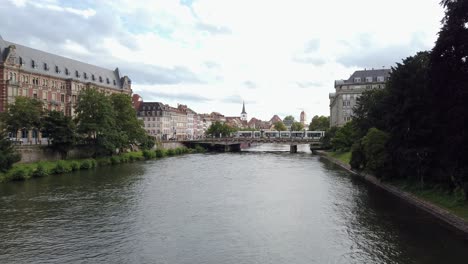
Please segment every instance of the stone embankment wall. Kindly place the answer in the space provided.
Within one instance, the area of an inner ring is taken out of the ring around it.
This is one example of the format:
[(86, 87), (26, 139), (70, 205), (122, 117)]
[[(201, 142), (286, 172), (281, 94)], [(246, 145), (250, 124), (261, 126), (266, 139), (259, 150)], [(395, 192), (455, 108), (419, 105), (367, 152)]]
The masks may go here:
[[(19, 163), (29, 163), (41, 161), (56, 161), (61, 159), (60, 153), (56, 152), (45, 146), (37, 145), (31, 145), (29, 146), (19, 146), (15, 148), (17, 152), (21, 154), (21, 159)], [(90, 158), (94, 152), (88, 149), (84, 148), (75, 148), (68, 152), (67, 158), (72, 159)]]
[(336, 164), (346, 170), (350, 172), (363, 178), (369, 182), (387, 191), (434, 216), (438, 219), (448, 227), (468, 240), (468, 222), (465, 220), (442, 208), (427, 201), (421, 199), (410, 193), (404, 191), (392, 185), (383, 182), (379, 179), (372, 175), (355, 171), (351, 169), (351, 166), (340, 161), (334, 158), (327, 155), (322, 151), (315, 152), (322, 157)]
[(182, 143), (178, 142), (162, 142), (158, 144), (157, 143), (156, 150), (157, 148), (170, 149), (174, 149), (184, 147), (184, 145)]

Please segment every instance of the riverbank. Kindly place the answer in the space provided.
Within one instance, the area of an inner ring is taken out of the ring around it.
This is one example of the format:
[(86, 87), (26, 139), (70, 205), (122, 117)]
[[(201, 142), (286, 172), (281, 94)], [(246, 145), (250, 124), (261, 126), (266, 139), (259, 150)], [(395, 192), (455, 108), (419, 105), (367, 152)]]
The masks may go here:
[(43, 161), (31, 163), (19, 163), (14, 165), (10, 170), (5, 173), (0, 173), (0, 183), (14, 181), (22, 181), (34, 178), (47, 176), (51, 175), (68, 173), (74, 171), (91, 169), (100, 166), (107, 166), (138, 161), (163, 158), (169, 156), (173, 156), (192, 153), (202, 153), (206, 150), (200, 147), (193, 149), (182, 147), (172, 149), (165, 149), (147, 150), (135, 152), (130, 152), (115, 156), (84, 159), (61, 160), (55, 161)]
[(346, 170), (365, 179), (375, 185), (431, 214), (440, 220), (453, 230), (468, 238), (468, 205), (456, 203), (456, 198), (445, 194), (441, 191), (436, 189), (429, 189), (423, 190), (416, 188), (410, 184), (398, 182), (392, 183), (383, 182), (374, 176), (369, 174), (352, 170), (348, 160), (348, 162), (342, 157), (347, 157), (347, 153), (341, 153), (341, 154), (323, 151), (317, 151), (317, 154), (326, 159), (336, 164)]

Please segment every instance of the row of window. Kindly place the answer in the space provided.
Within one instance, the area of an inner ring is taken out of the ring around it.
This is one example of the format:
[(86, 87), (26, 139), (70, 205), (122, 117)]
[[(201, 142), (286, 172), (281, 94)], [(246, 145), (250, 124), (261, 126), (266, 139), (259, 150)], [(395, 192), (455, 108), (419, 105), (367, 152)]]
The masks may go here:
[[(375, 82), (373, 81), (379, 82), (383, 82), (385, 81), (385, 77), (383, 76), (378, 76), (374, 78), (372, 77), (365, 77), (365, 82)], [(355, 77), (354, 80), (355, 83), (359, 83), (363, 81), (361, 77)]]
[[(92, 81), (95, 81), (99, 80), (99, 82), (103, 83), (104, 81), (103, 77), (102, 76), (98, 76), (98, 78), (93, 74), (92, 73), (89, 77), (88, 73), (84, 72), (81, 74), (77, 69), (75, 72), (75, 77), (77, 78), (81, 78), (81, 75), (87, 81), (90, 77)], [(37, 69), (38, 67), (38, 62), (37, 64), (35, 60), (32, 60), (31, 63), (32, 68)], [(49, 71), (50, 69), (49, 65), (47, 63), (43, 63), (43, 68), (45, 71)], [(55, 65), (55, 72), (60, 74), (62, 72), (59, 66)], [(65, 67), (64, 71), (65, 75), (69, 76), (71, 73), (69, 69)], [(20, 57), (19, 60), (21, 65), (25, 65), (25, 61)], [(109, 84), (111, 83), (109, 78), (106, 78), (106, 83)], [(113, 86), (117, 85), (116, 80), (113, 80)]]

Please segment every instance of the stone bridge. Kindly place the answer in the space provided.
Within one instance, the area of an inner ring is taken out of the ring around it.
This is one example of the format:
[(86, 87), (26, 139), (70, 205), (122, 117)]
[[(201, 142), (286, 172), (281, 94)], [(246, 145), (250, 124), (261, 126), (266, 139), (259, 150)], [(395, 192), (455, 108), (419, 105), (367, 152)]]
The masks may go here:
[(297, 145), (310, 145), (311, 150), (318, 150), (322, 148), (322, 144), (319, 139), (303, 138), (258, 138), (242, 137), (234, 138), (230, 138), (208, 138), (193, 140), (187, 140), (180, 142), (189, 147), (193, 147), (196, 145), (200, 145), (206, 148), (220, 151), (231, 152), (237, 152), (241, 150), (241, 144), (266, 144), (264, 143), (273, 144), (279, 144), (290, 145), (290, 153), (297, 153)]

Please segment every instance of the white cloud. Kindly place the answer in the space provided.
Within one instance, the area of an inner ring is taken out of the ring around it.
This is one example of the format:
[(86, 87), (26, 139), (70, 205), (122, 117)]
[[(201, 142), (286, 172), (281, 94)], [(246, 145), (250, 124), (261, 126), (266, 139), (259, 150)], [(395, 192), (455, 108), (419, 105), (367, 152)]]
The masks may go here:
[[(359, 67), (366, 68), (387, 66), (422, 49), (430, 49), (436, 39), (444, 11), (435, 1), (419, 0), (402, 0), (386, 1), (380, 0), (330, 1), (302, 0), (275, 1), (259, 0), (196, 0), (191, 5), (184, 5), (179, 1), (157, 0), (149, 2), (142, 0), (119, 0), (105, 2), (97, 1), (88, 6), (68, 6), (66, 1), (34, 1), (43, 8), (54, 8), (81, 16), (85, 20), (94, 19), (100, 23), (92, 37), (100, 39), (91, 43), (80, 43), (78, 39), (69, 39), (62, 42), (51, 41), (51, 46), (60, 44), (68, 54), (62, 55), (88, 58), (92, 64), (107, 65), (111, 62), (121, 64), (112, 66), (138, 73), (132, 78), (134, 91), (155, 101), (160, 95), (160, 100), (169, 103), (188, 103), (192, 109), (201, 112), (219, 111), (227, 115), (240, 114), (241, 106), (226, 102), (241, 99), (251, 103), (246, 104), (248, 115), (266, 119), (277, 113), (290, 113), (298, 118), (300, 109), (304, 109), (310, 118), (317, 114), (329, 115), (328, 93), (333, 91), (333, 80), (349, 77)], [(33, 34), (26, 44), (20, 39), (10, 39), (28, 45), (42, 36), (36, 36), (25, 25), (23, 35)], [(17, 1), (13, 4), (17, 8), (25, 8), (27, 1)], [(13, 19), (14, 11), (4, 13)], [(8, 40), (9, 31), (1, 33)]]

